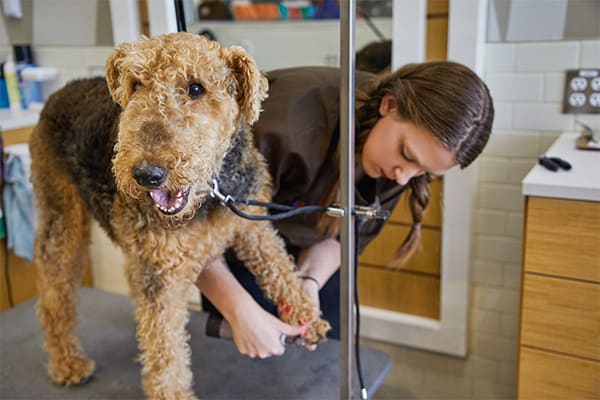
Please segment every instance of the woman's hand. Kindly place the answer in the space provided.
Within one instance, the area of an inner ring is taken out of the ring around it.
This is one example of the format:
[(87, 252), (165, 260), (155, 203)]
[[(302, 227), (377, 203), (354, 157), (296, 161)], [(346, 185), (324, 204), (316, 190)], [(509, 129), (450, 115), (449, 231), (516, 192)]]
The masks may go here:
[(256, 302), (231, 273), (225, 264), (223, 258), (219, 258), (211, 263), (197, 278), (196, 285), (201, 291), (223, 315), (225, 319), (231, 326), (234, 342), (240, 353), (252, 357), (266, 358), (275, 355), (282, 355), (285, 349), (280, 340), (281, 335), (294, 336), (300, 335), (304, 331), (304, 327), (296, 327), (286, 324), (266, 311)]
[(306, 328), (299, 326), (296, 327), (286, 324), (260, 307), (256, 302), (252, 301), (252, 304), (248, 304), (238, 310), (229, 322), (232, 329), (233, 339), (239, 352), (252, 358), (266, 358), (272, 356), (279, 356), (285, 353), (285, 348), (280, 339), (282, 334), (289, 336), (299, 336)]

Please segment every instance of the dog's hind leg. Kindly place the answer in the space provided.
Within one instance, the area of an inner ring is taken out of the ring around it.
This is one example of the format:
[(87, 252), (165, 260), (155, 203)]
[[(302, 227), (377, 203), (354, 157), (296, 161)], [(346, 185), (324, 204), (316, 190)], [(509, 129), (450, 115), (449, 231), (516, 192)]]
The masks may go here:
[(32, 167), (32, 176), (39, 212), (39, 216), (34, 255), (34, 262), (37, 267), (39, 300), (37, 304), (37, 315), (44, 331), (45, 346), (49, 354), (48, 372), (53, 381), (68, 385), (84, 383), (94, 370), (94, 363), (86, 357), (75, 334), (77, 289), (81, 282), (83, 273), (83, 255), (89, 240), (89, 216), (74, 186), (66, 176), (61, 172), (52, 156), (47, 152), (48, 145), (43, 145), (35, 133), (31, 143)]

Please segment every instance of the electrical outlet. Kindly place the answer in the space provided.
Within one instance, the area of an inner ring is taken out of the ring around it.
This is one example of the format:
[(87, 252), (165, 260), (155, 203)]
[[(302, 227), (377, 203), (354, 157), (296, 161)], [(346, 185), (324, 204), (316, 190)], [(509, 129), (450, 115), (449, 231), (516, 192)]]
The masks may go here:
[(563, 113), (600, 113), (600, 69), (579, 69), (575, 70), (570, 70), (566, 71), (565, 86), (563, 104)]
[(569, 97), (569, 104), (573, 107), (581, 107), (585, 105), (586, 103), (586, 97), (583, 93), (579, 92), (573, 92)]

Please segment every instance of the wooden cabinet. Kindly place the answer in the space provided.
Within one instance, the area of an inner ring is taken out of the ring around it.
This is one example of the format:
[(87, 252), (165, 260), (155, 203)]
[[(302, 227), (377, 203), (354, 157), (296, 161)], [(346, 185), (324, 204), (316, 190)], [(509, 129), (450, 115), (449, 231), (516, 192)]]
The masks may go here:
[(519, 349), (518, 394), (519, 399), (600, 398), (600, 202), (567, 200), (537, 197), (528, 197), (526, 208)]
[[(18, 257), (11, 251), (7, 252), (5, 240), (0, 240), (0, 262), (2, 265), (0, 276), (0, 311), (4, 310), (10, 307), (10, 297), (12, 294), (12, 300), (15, 305), (28, 300), (36, 295), (36, 269), (34, 265), (28, 263), (22, 258)], [(32, 127), (26, 127), (2, 132), (2, 139), (5, 147), (14, 144), (28, 142)], [(84, 285), (88, 286), (92, 286), (92, 277), (89, 266), (89, 261), (87, 261), (84, 276)]]

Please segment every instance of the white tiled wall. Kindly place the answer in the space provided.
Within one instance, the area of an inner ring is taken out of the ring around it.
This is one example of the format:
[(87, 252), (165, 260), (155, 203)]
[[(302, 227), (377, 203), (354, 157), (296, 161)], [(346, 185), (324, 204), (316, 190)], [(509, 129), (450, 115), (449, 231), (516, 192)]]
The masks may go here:
[[(477, 162), (478, 172), (473, 227), (473, 253), (471, 257), (469, 352), (467, 358), (462, 359), (379, 343), (368, 343), (393, 355), (394, 369), (375, 398), (386, 399), (511, 399), (515, 397), (518, 326), (519, 317), (524, 199), (521, 193), (521, 181), (537, 160), (563, 130), (576, 130), (575, 116), (561, 114), (561, 107), (565, 68), (600, 68), (600, 41), (570, 41), (562, 42), (496, 43), (485, 46), (486, 59), (484, 77), (494, 97), (496, 114), (492, 137), (482, 156)], [(600, 114), (576, 117), (600, 130)]]
[[(494, 98), (497, 114), (493, 135), (479, 162), (479, 169), (475, 218), (475, 243), (472, 280), (471, 333), (472, 354), (495, 364), (495, 374), (482, 377), (492, 385), (487, 388), (490, 397), (498, 398), (515, 393), (516, 359), (519, 309), (524, 198), (521, 194), (521, 181), (539, 157), (563, 130), (578, 130), (575, 115), (561, 114), (565, 69), (600, 68), (600, 41), (568, 41), (560, 42), (499, 43), (486, 45), (485, 79)], [(600, 114), (577, 115), (577, 119), (600, 129)]]

